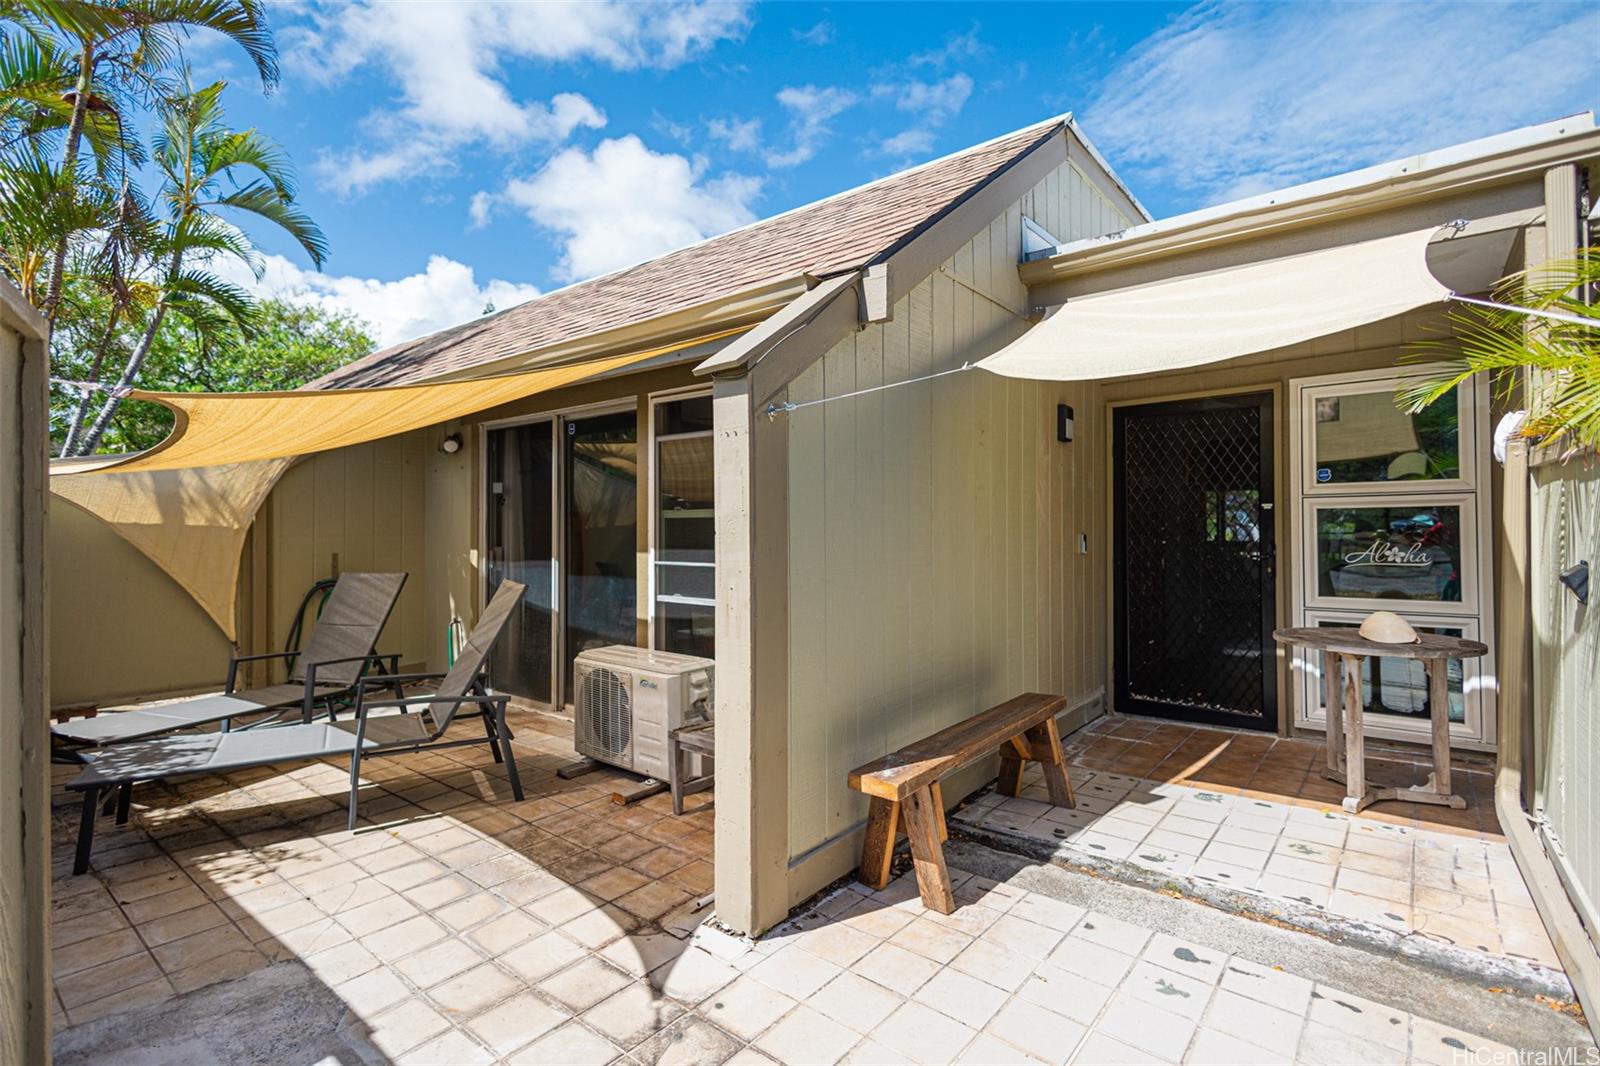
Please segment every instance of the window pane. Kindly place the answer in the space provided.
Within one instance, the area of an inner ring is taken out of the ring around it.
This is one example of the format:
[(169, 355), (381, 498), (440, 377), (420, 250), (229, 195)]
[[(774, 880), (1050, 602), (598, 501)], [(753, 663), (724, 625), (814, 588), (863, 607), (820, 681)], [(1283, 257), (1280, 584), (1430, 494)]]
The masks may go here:
[(1316, 507), (1318, 593), (1326, 597), (1445, 602), (1460, 602), (1462, 598), (1460, 575), (1461, 507), (1410, 504), (1390, 507)]
[(714, 655), (714, 620), (715, 572), (715, 526), (711, 397), (696, 397), (657, 405), (657, 434), (669, 438), (657, 441), (656, 546), (657, 646), (663, 650), (708, 657)]
[[(1371, 656), (1364, 658), (1362, 668), (1362, 688), (1365, 713), (1428, 719), (1431, 715), (1426, 671), (1423, 662), (1414, 659)], [(1464, 693), (1464, 665), (1462, 660), (1448, 660), (1446, 667), (1450, 722), (1465, 722)], [(1460, 638), (1464, 636), (1462, 628), (1414, 625), (1418, 632)], [(1327, 703), (1326, 677), (1320, 685), (1323, 706)], [(1342, 626), (1348, 623), (1321, 621), (1319, 627)], [(1378, 672), (1375, 679), (1373, 671), (1376, 665)]]
[(636, 643), (637, 476), (636, 411), (576, 418), (566, 423), (565, 447), (566, 493), (566, 693), (572, 694), (572, 660), (584, 650), (609, 645), (632, 645)]
[(1407, 414), (1396, 407), (1394, 388), (1315, 399), (1315, 479), (1318, 484), (1451, 479), (1460, 478), (1458, 396), (1454, 391), (1418, 414)]
[(714, 607), (675, 603), (659, 603), (658, 622), (658, 643), (661, 650), (710, 658), (714, 658)]
[(659, 466), (659, 487), (658, 502), (660, 521), (658, 542), (659, 558), (664, 561), (712, 562), (714, 553), (714, 494), (712, 474), (713, 441), (709, 436), (661, 441), (658, 446)]
[(657, 408), (657, 436), (668, 436), (691, 432), (710, 431), (712, 427), (712, 398), (707, 395), (659, 404)]

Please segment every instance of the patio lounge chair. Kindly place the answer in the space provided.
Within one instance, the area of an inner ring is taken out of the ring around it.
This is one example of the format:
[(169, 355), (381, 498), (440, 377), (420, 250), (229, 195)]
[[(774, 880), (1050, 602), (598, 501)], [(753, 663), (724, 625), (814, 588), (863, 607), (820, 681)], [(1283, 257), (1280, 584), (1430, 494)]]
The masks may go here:
[[(496, 762), (504, 762), (514, 798), (524, 799), (505, 720), (508, 697), (488, 692), (484, 670), (485, 662), (523, 594), (526, 586), (504, 580), (469, 636), (453, 667), (445, 674), (390, 675), (359, 680), (354, 720), (274, 725), (232, 732), (176, 735), (109, 747), (88, 757), (88, 765), (66, 788), (84, 793), (74, 874), (87, 871), (98, 799), (103, 791), (116, 788), (116, 823), (126, 823), (134, 783), (201, 774), (220, 774), (253, 767), (348, 756), (350, 768), (349, 829), (356, 829), (360, 760), (372, 756), (488, 743)], [(442, 739), (463, 704), (476, 704), (487, 737), (446, 741)], [(368, 691), (432, 678), (439, 681), (434, 694), (369, 699)], [(398, 708), (398, 713), (373, 715), (375, 708)]]
[[(95, 746), (121, 743), (218, 722), (227, 730), (235, 717), (300, 707), (302, 722), (310, 722), (318, 702), (331, 707), (332, 700), (352, 695), (367, 665), (391, 659), (390, 673), (396, 673), (398, 656), (375, 655), (375, 647), (406, 581), (406, 573), (341, 573), (302, 649), (231, 658), (224, 692), (134, 710), (52, 724), (52, 735), (74, 745)], [(240, 663), (283, 658), (291, 667), (286, 683), (234, 691)]]

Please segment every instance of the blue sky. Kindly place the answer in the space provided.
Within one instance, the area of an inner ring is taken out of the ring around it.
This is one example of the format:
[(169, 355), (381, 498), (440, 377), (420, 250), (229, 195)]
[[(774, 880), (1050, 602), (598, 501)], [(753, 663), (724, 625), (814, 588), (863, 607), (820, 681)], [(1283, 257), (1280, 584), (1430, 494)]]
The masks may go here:
[(870, 3), (500, 4), (354, 1), (285, 3), (269, 8), (286, 67), (281, 89), (264, 98), (229, 45), (197, 40), (193, 55), (197, 78), (228, 77), (232, 120), (260, 127), (286, 147), (300, 172), (301, 200), (328, 234), (333, 252), (320, 276), (277, 234), (256, 234), (267, 257), (259, 289), (350, 308), (369, 320), (383, 343), (398, 341), (660, 253), (1070, 109), (1122, 177), (1158, 217), (1600, 105), (1594, 42), (1600, 39), (1600, 4), (1068, 4)]

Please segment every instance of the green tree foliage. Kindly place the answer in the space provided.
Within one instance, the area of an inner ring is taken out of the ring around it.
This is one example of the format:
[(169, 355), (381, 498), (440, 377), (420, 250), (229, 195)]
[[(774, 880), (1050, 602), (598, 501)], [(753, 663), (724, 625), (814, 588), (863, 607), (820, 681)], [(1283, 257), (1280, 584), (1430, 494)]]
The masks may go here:
[[(350, 314), (268, 298), (257, 303), (249, 332), (232, 325), (217, 330), (201, 331), (181, 319), (170, 319), (157, 333), (143, 368), (140, 387), (153, 391), (216, 392), (292, 390), (374, 350), (375, 344), (364, 323)], [(119, 406), (108, 422), (102, 444), (112, 452), (134, 451), (152, 447), (166, 437), (172, 428), (172, 414), (160, 405), (130, 400)], [(102, 339), (96, 331), (69, 331), (58, 338), (55, 355), (58, 374), (77, 380), (86, 375)], [(76, 409), (74, 393), (63, 391), (52, 399), (52, 439), (59, 450)], [(140, 331), (137, 321), (125, 324), (119, 343), (134, 344)]]
[(1564, 318), (1550, 318), (1475, 306), (1452, 313), (1453, 339), (1419, 343), (1415, 357), (1442, 359), (1449, 369), (1400, 393), (1399, 406), (1412, 413), (1423, 411), (1475, 373), (1492, 374), (1503, 397), (1528, 411), (1519, 433), (1544, 445), (1568, 452), (1600, 452), (1600, 314), (1595, 299), (1600, 290), (1600, 249), (1585, 248), (1573, 260), (1552, 262), (1507, 278), (1496, 289), (1493, 301), (1512, 307), (1554, 313)]
[[(222, 106), (224, 83), (192, 88), (183, 52), (193, 33), (216, 33), (246, 53), (265, 91), (277, 85), (277, 52), (259, 0), (0, 0), (0, 270), (51, 323), (54, 377), (102, 386), (92, 390), (58, 386), (52, 400), (59, 454), (81, 454), (146, 438), (133, 415), (120, 416), (121, 398), (130, 387), (162, 388), (169, 375), (211, 373), (220, 387), (254, 387), (255, 381), (304, 380), (297, 367), (305, 353), (285, 353), (283, 374), (223, 373), (224, 353), (264, 348), (254, 340), (258, 330), (274, 330), (285, 318), (284, 308), (260, 309), (248, 293), (228, 280), (227, 261), (259, 263), (246, 227), (269, 225), (289, 233), (319, 267), (327, 252), (321, 232), (296, 204), (291, 171), (284, 153), (259, 131), (229, 128)], [(313, 334), (336, 345), (324, 362), (365, 346), (316, 320)], [(201, 358), (172, 358), (185, 345), (208, 354)]]

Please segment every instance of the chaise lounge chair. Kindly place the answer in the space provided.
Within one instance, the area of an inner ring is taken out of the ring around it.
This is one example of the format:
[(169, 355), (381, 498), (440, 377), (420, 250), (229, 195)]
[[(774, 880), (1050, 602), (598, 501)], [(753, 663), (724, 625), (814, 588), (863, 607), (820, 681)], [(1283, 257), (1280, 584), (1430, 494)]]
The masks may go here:
[[(333, 700), (352, 696), (367, 666), (390, 659), (390, 673), (396, 673), (398, 656), (375, 654), (375, 645), (393, 609), (407, 577), (405, 573), (350, 573), (340, 574), (303, 649), (238, 657), (230, 661), (224, 692), (128, 711), (52, 724), (52, 735), (75, 746), (97, 746), (122, 743), (219, 722), (226, 732), (233, 718), (300, 707), (302, 722), (310, 722), (318, 702), (331, 709)], [(239, 664), (281, 658), (291, 667), (287, 682), (235, 692)]]
[[(504, 763), (515, 800), (524, 799), (505, 720), (508, 696), (489, 693), (484, 671), (487, 658), (523, 595), (524, 585), (504, 580), (484, 611), (449, 673), (380, 676), (357, 681), (355, 719), (304, 724), (283, 724), (230, 732), (176, 735), (112, 746), (86, 757), (89, 765), (66, 787), (84, 795), (74, 874), (87, 872), (97, 805), (102, 791), (116, 789), (116, 824), (127, 822), (133, 784), (200, 774), (219, 774), (258, 766), (348, 756), (350, 768), (349, 829), (356, 829), (360, 760), (378, 755), (488, 743), (496, 761)], [(442, 740), (463, 704), (477, 704), (487, 738)], [(429, 679), (440, 679), (434, 694), (369, 699), (368, 691)], [(373, 715), (374, 708), (398, 708), (398, 713)]]

